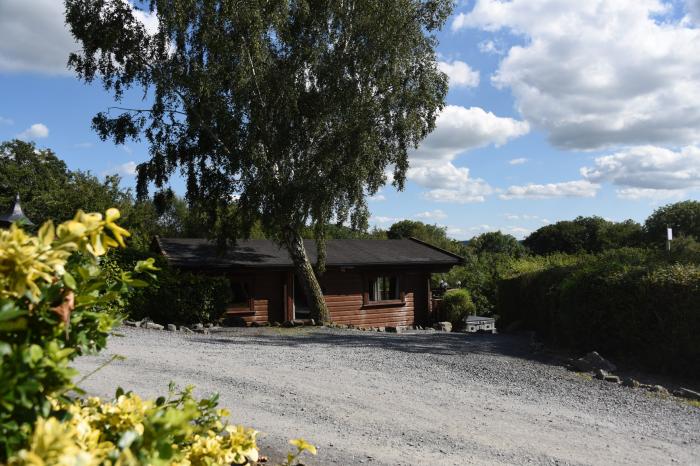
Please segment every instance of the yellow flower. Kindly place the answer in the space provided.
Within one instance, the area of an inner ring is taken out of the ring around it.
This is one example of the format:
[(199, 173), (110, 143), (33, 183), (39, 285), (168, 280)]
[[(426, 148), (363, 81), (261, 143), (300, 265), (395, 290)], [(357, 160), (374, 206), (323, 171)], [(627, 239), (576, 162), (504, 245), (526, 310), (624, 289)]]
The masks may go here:
[(290, 444), (298, 448), (300, 453), (306, 451), (314, 455), (318, 454), (315, 446), (309, 443), (302, 438), (296, 438), (298, 439), (293, 439), (289, 441)]
[[(95, 257), (102, 256), (110, 249), (124, 244), (123, 238), (129, 236), (129, 232), (114, 223), (120, 216), (118, 209), (107, 210), (104, 221), (102, 214), (78, 212), (74, 218), (55, 227), (51, 221), (44, 223), (37, 232), (37, 236), (30, 235), (16, 225), (12, 225), (9, 230), (0, 230), (0, 298), (18, 298), (27, 295), (30, 300), (36, 302), (41, 294), (41, 286), (52, 282), (65, 274), (65, 265), (72, 253), (76, 251), (86, 252)], [(110, 230), (114, 238), (108, 235), (104, 229)]]

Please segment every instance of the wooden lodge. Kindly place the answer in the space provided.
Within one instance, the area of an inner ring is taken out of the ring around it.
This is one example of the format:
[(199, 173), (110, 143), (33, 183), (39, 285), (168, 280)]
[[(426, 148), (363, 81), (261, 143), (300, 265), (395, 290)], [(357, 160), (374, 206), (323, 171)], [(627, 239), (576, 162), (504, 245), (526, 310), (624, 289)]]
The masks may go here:
[[(445, 272), (464, 261), (461, 257), (416, 239), (396, 240), (327, 240), (327, 269), (319, 281), (333, 322), (361, 327), (395, 327), (430, 323), (432, 319), (430, 279), (431, 273)], [(310, 318), (310, 311), (302, 288), (295, 276), (292, 261), (286, 250), (268, 240), (240, 240), (222, 256), (212, 242), (200, 239), (156, 238), (155, 245), (173, 267), (189, 271), (228, 276), (231, 282), (234, 299), (227, 311), (228, 315), (239, 317), (248, 323), (278, 322)], [(314, 240), (305, 240), (305, 248), (312, 264), (316, 261), (316, 246)]]

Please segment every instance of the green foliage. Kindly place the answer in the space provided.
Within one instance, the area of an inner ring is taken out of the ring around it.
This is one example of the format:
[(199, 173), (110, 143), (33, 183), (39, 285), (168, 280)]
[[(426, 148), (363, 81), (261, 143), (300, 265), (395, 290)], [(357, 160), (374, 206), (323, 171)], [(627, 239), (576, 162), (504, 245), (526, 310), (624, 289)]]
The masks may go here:
[[(435, 32), (442, 27), (454, 6), (451, 0), (396, 0), (355, 4), (343, 2), (271, 2), (243, 8), (225, 1), (202, 2), (154, 0), (143, 6), (158, 18), (158, 33), (150, 36), (129, 5), (120, 0), (66, 0), (66, 22), (83, 50), (70, 56), (69, 64), (84, 81), (100, 80), (120, 100), (125, 88), (142, 86), (147, 108), (114, 115), (99, 113), (92, 122), (100, 136), (122, 144), (127, 138), (145, 137), (153, 157), (138, 167), (138, 194), (144, 195), (150, 181), (161, 189), (178, 167), (187, 174), (187, 199), (203, 207), (210, 228), (220, 238), (230, 238), (259, 222), (267, 235), (286, 244), (285, 234), (299, 236), (309, 222), (321, 240), (330, 221), (348, 221), (352, 228), (365, 229), (367, 218), (366, 196), (375, 194), (386, 181), (384, 168), (393, 166), (395, 185), (403, 188), (410, 150), (432, 131), (448, 89), (447, 76), (437, 68)], [(228, 209), (238, 194), (237, 209)]]
[(446, 228), (435, 225), (426, 224), (419, 221), (403, 220), (393, 224), (387, 232), (388, 239), (392, 239), (415, 238), (455, 253), (459, 253), (462, 249), (460, 243), (447, 237)]
[[(157, 464), (179, 465), (246, 464), (250, 461), (257, 461), (256, 431), (239, 426), (228, 425), (223, 418), (229, 412), (217, 408), (218, 396), (197, 400), (192, 396), (193, 386), (177, 393), (171, 383), (169, 395), (153, 401), (143, 400), (135, 394), (118, 389), (115, 398), (107, 403), (95, 398), (73, 402), (53, 402), (53, 416), (39, 419), (27, 448), (20, 451), (9, 462), (12, 466), (45, 464), (124, 465)], [(76, 462), (68, 464), (68, 458)]]
[(626, 247), (636, 247), (641, 245), (643, 240), (643, 232), (641, 226), (632, 220), (628, 220), (624, 222), (612, 222), (596, 216), (592, 217), (578, 217), (571, 221), (562, 221), (542, 227), (531, 234), (523, 241), (524, 245), (536, 254), (544, 255), (558, 252), (573, 254), (585, 252), (593, 253), (611, 249)]
[(475, 310), (478, 315), (490, 316), (494, 314), (498, 281), (509, 274), (515, 259), (505, 254), (482, 253), (478, 255), (470, 253), (465, 256), (466, 265), (453, 267), (450, 272), (441, 276), (452, 286), (457, 286), (457, 283), (469, 292), (475, 306)]
[(597, 255), (582, 256), (556, 264), (541, 264), (501, 282), (498, 294), (498, 310), (503, 326), (519, 320), (552, 343), (585, 351), (594, 349), (608, 354), (629, 356), (655, 370), (669, 371), (694, 376), (700, 375), (700, 346), (696, 337), (700, 329), (700, 265), (669, 263), (660, 252), (635, 249), (622, 249)]
[(476, 254), (490, 253), (499, 254), (504, 254), (510, 257), (517, 258), (523, 257), (527, 254), (527, 250), (516, 238), (511, 235), (497, 231), (484, 233), (473, 238), (467, 243), (467, 249)]
[(459, 328), (463, 327), (464, 323), (463, 321), (466, 316), (475, 314), (476, 308), (471, 299), (469, 292), (463, 289), (454, 289), (445, 293), (440, 304), (440, 311), (443, 318), (451, 322), (455, 328)]
[(24, 212), (35, 224), (40, 224), (47, 220), (64, 221), (72, 218), (77, 210), (105, 212), (108, 208), (115, 206), (123, 210), (128, 201), (128, 194), (119, 189), (119, 176), (108, 177), (102, 182), (89, 173), (68, 170), (64, 162), (57, 157), (50, 149), (39, 149), (32, 143), (14, 140), (0, 143), (0, 210), (3, 212), (11, 207), (18, 192), (20, 195)]
[(148, 288), (136, 291), (130, 298), (126, 311), (130, 318), (138, 320), (146, 318), (164, 324), (170, 323), (181, 324), (208, 323), (218, 322), (233, 299), (230, 280), (226, 277), (212, 276), (178, 271), (163, 264), (159, 273), (157, 283)]
[[(52, 221), (45, 223), (33, 237), (14, 224), (9, 230), (0, 230), (0, 381), (0, 463), (16, 466), (67, 464), (95, 466), (158, 464), (197, 466), (220, 464), (247, 464), (258, 459), (255, 430), (226, 424), (223, 419), (228, 413), (217, 408), (218, 396), (200, 400), (193, 399), (191, 387), (177, 394), (172, 385), (169, 396), (147, 401), (118, 389), (114, 401), (105, 403), (96, 398), (77, 400), (69, 396), (82, 393), (72, 380), (78, 373), (69, 365), (77, 356), (97, 352), (105, 347), (110, 330), (119, 320), (112, 311), (136, 288), (146, 287), (157, 270), (152, 259), (138, 260), (139, 252), (105, 257), (112, 248), (122, 245), (130, 233), (115, 223), (121, 213), (112, 207), (104, 214), (78, 212), (74, 218), (54, 228)], [(297, 448), (289, 457), (291, 461), (307, 451), (315, 455), (316, 449), (301, 438), (289, 442)], [(134, 262), (132, 270), (126, 272), (121, 263)]]
[(0, 386), (0, 462), (25, 443), (37, 418), (48, 415), (53, 411), (48, 397), (63, 399), (70, 390), (76, 389), (72, 381), (77, 372), (68, 365), (77, 356), (98, 351), (105, 347), (109, 330), (118, 320), (112, 313), (102, 312), (118, 303), (122, 295), (132, 289), (146, 284), (138, 276), (148, 276), (153, 268), (150, 261), (139, 262), (130, 272), (120, 271), (109, 283), (97, 260), (107, 249), (118, 245), (128, 233), (114, 223), (120, 213), (111, 208), (106, 215), (78, 213), (74, 219), (54, 228), (50, 222), (43, 225), (36, 236), (29, 235), (14, 225), (8, 230), (0, 230), (0, 378), (3, 382)]
[(674, 236), (678, 237), (685, 236), (700, 239), (700, 202), (688, 200), (682, 202), (666, 205), (655, 210), (647, 219), (644, 225), (647, 241), (651, 244), (660, 246), (665, 244), (667, 236), (666, 231), (667, 227), (671, 227), (674, 232)]

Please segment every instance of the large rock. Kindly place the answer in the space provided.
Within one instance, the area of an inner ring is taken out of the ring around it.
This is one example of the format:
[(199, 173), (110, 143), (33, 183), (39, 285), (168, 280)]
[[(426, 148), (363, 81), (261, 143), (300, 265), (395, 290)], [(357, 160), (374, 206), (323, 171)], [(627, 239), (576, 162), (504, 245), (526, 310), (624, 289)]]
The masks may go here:
[(167, 324), (167, 330), (170, 331), (177, 331), (177, 326), (173, 324)]
[(194, 331), (189, 328), (185, 326), (180, 326), (179, 329), (182, 332), (190, 334), (194, 333)]
[(572, 361), (572, 365), (578, 370), (582, 372), (586, 372), (595, 371), (599, 369), (609, 372), (616, 371), (616, 366), (604, 358), (598, 353), (594, 351), (589, 353), (583, 357)]
[(144, 328), (156, 330), (163, 330), (164, 328), (164, 326), (153, 322), (146, 322), (141, 326)]
[(651, 392), (656, 393), (663, 396), (669, 396), (670, 394), (668, 390), (664, 387), (660, 385), (654, 385), (648, 390)]
[(640, 382), (635, 379), (630, 377), (626, 377), (623, 381), (622, 384), (627, 387), (634, 388), (638, 388), (641, 386)]
[(440, 331), (451, 332), (452, 330), (452, 325), (451, 323), (447, 321), (442, 321), (444, 322), (439, 322), (434, 325), (435, 329)]
[(124, 320), (123, 323), (124, 325), (134, 327), (140, 327), (142, 322), (138, 321)]

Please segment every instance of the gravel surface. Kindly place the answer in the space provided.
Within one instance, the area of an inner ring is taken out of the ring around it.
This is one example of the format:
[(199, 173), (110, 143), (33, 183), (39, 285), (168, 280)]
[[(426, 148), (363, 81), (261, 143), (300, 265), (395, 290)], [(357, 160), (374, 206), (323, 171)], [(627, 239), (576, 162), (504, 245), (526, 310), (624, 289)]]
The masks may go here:
[(503, 335), (473, 335), (419, 332), (399, 335), (320, 328), (282, 328), (230, 329), (208, 335), (195, 335), (131, 328), (119, 328), (122, 337), (113, 336), (104, 354), (78, 359), (75, 366), (85, 374), (115, 354), (126, 356), (125, 361), (115, 361), (81, 384), (91, 394), (109, 398), (118, 384), (148, 397), (164, 393), (171, 379), (181, 386), (195, 384), (199, 395), (220, 392), (222, 405), (232, 410), (232, 420), (261, 430), (261, 447), (277, 459), (275, 452), (286, 452), (288, 438), (302, 436), (319, 447), (319, 454), (305, 464), (441, 465), (482, 464), (700, 464), (700, 410), (674, 398), (664, 399), (642, 390), (622, 387), (571, 372), (549, 359), (531, 355), (527, 338)]

